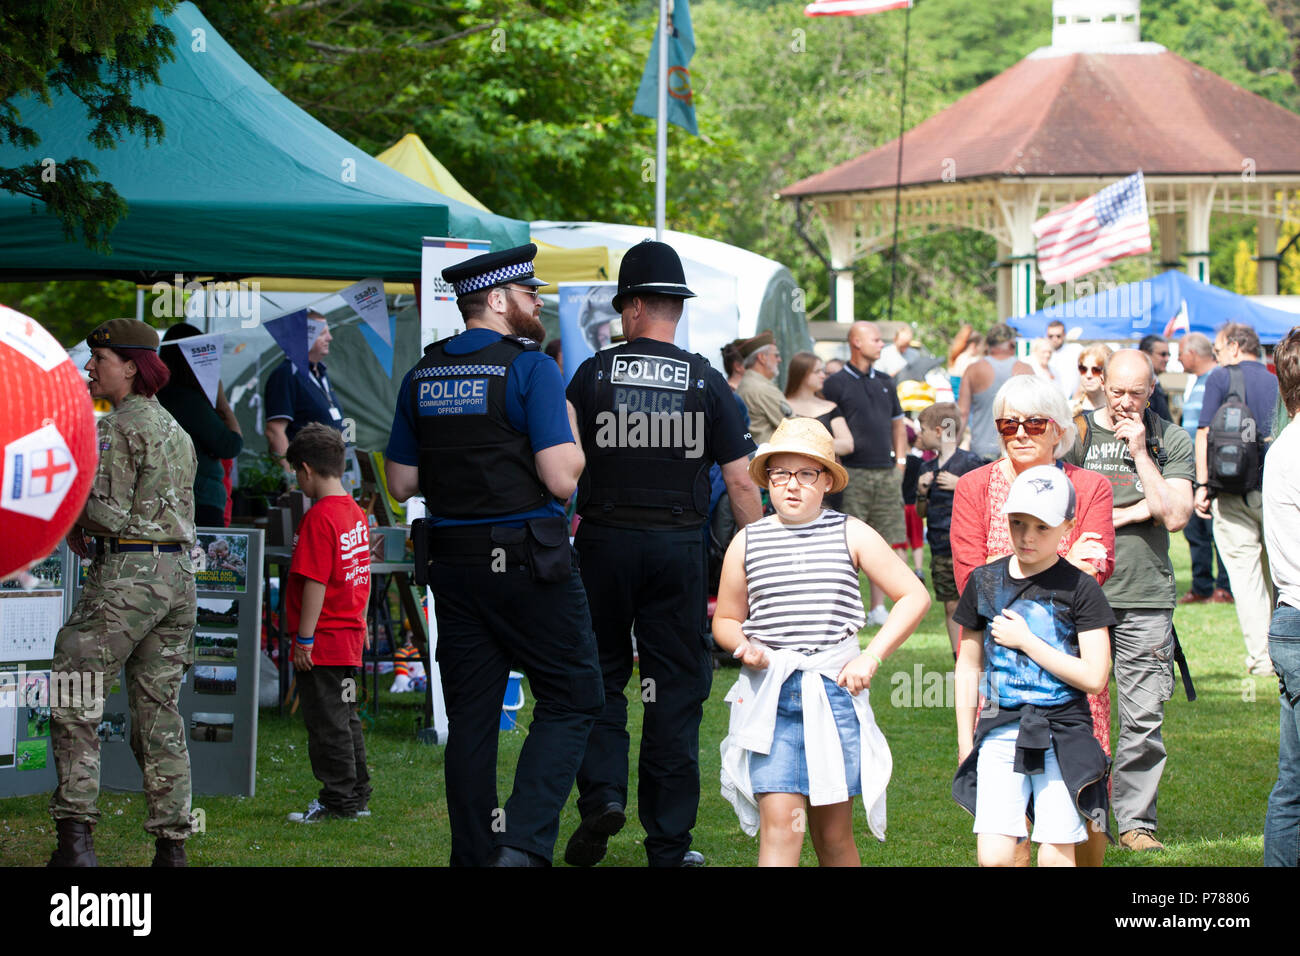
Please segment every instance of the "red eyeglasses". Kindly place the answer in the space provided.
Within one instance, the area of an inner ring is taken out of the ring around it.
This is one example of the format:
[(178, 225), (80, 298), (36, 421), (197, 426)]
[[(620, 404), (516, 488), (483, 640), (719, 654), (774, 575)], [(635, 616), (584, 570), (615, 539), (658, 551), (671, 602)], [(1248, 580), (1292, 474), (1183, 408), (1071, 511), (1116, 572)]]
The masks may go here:
[(995, 420), (995, 425), (1000, 435), (1007, 438), (1014, 437), (1022, 426), (1028, 436), (1035, 437), (1043, 435), (1053, 420), (1049, 418), (1036, 417), (1025, 419), (1000, 418)]
[(1103, 366), (1089, 366), (1082, 364), (1078, 364), (1078, 370), (1080, 374), (1085, 374), (1090, 371), (1095, 376), (1101, 376), (1105, 370)]

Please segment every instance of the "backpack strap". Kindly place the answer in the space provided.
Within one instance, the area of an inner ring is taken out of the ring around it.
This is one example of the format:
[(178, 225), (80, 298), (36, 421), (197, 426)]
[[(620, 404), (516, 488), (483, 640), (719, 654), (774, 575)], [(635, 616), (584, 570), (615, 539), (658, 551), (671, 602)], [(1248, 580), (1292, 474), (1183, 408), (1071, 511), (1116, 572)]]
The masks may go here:
[(1073, 419), (1078, 435), (1075, 446), (1080, 448), (1079, 467), (1084, 467), (1091, 441), (1091, 418), (1089, 412), (1081, 409)]
[(1227, 366), (1229, 378), (1228, 390), (1224, 402), (1231, 400), (1235, 397), (1238, 402), (1246, 403), (1246, 390), (1243, 372), (1238, 365)]
[(1168, 460), (1168, 451), (1164, 441), (1166, 422), (1148, 406), (1144, 411), (1143, 422), (1146, 433), (1146, 440), (1149, 452), (1155, 461), (1162, 475)]

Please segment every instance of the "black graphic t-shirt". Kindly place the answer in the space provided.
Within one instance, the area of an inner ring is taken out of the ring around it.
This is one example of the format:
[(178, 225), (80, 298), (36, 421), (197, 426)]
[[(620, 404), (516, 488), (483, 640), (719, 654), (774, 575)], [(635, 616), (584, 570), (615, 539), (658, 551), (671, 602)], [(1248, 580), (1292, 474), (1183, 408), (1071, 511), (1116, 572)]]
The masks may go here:
[(996, 644), (991, 632), (991, 620), (1008, 608), (1023, 617), (1032, 632), (1057, 650), (1075, 657), (1079, 657), (1078, 633), (1117, 624), (1115, 615), (1095, 580), (1061, 557), (1051, 568), (1024, 579), (1010, 575), (1011, 555), (973, 569), (952, 618), (963, 627), (984, 632), (985, 671), (988, 677), (987, 698), (998, 701), (999, 706), (1015, 708), (1027, 704), (1053, 706), (1081, 697), (1084, 693), (1043, 668), (1023, 652)]

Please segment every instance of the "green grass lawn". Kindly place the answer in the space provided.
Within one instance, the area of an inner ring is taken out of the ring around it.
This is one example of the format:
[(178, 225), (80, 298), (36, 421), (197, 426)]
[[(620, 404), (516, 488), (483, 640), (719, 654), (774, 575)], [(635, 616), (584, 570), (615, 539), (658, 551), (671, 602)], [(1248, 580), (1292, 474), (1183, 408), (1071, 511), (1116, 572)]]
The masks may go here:
[[(318, 790), (307, 759), (305, 731), (299, 717), (281, 718), (272, 709), (261, 712), (256, 796), (250, 799), (195, 795), (194, 806), (203, 810), (207, 830), (189, 842), (193, 865), (225, 866), (444, 865), (450, 849), (443, 785), (442, 749), (416, 743), (413, 730), (419, 707), (414, 695), (394, 696), (383, 693), (379, 719), (365, 730), (374, 790), (371, 819), (305, 827), (285, 822), (287, 812), (304, 809)], [(1139, 855), (1112, 848), (1107, 866), (1254, 866), (1262, 861), (1262, 831), (1268, 793), (1276, 776), (1278, 710), (1275, 680), (1245, 676), (1243, 644), (1232, 605), (1201, 605), (1178, 610), (1175, 620), (1201, 696), (1188, 704), (1180, 687), (1167, 707), (1164, 735), (1169, 754), (1160, 794), (1160, 836), (1168, 851)], [(939, 605), (934, 606), (919, 630), (885, 666), (872, 689), (872, 708), (893, 752), (894, 770), (888, 793), (888, 841), (880, 845), (869, 834), (860, 800), (855, 811), (863, 862), (868, 865), (919, 866), (973, 865), (975, 844), (970, 817), (949, 796), (956, 755), (954, 718), (947, 706), (894, 706), (894, 675), (948, 671), (952, 663)], [(733, 811), (719, 794), (719, 744), (727, 729), (725, 697), (736, 671), (717, 671), (700, 738), (702, 793), (694, 844), (713, 866), (750, 866), (757, 860), (757, 842), (742, 834)], [(105, 793), (99, 802), (103, 815), (94, 837), (100, 860), (105, 865), (148, 865), (153, 843), (143, 832), (144, 802), (141, 794)], [(45, 795), (0, 800), (0, 861), (8, 865), (43, 865), (55, 843)], [(645, 866), (636, 814), (636, 760), (633, 756), (628, 827), (611, 841), (605, 865)], [(504, 802), (525, 730), (500, 734), (499, 788)], [(1189, 578), (1188, 550), (1180, 534), (1171, 545), (1181, 594)], [(574, 795), (564, 810), (557, 858), (578, 820)], [(642, 709), (638, 696), (630, 708), (635, 755)], [(1118, 735), (1117, 708), (1113, 706), (1112, 746)], [(802, 862), (816, 863), (809, 841)], [(526, 706), (522, 726), (531, 718)]]

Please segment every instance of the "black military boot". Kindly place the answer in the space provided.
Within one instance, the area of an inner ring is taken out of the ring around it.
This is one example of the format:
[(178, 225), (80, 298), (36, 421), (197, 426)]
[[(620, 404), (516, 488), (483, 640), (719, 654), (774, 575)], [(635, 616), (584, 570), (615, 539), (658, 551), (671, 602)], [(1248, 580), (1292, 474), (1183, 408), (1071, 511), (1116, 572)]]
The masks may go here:
[(156, 852), (155, 857), (151, 865), (155, 867), (188, 867), (185, 849), (185, 841), (181, 839), (171, 839), (160, 837), (156, 839)]
[(91, 824), (79, 821), (61, 819), (55, 821), (58, 835), (58, 843), (47, 865), (49, 867), (98, 867), (97, 859), (94, 851), (92, 835), (93, 828)]

